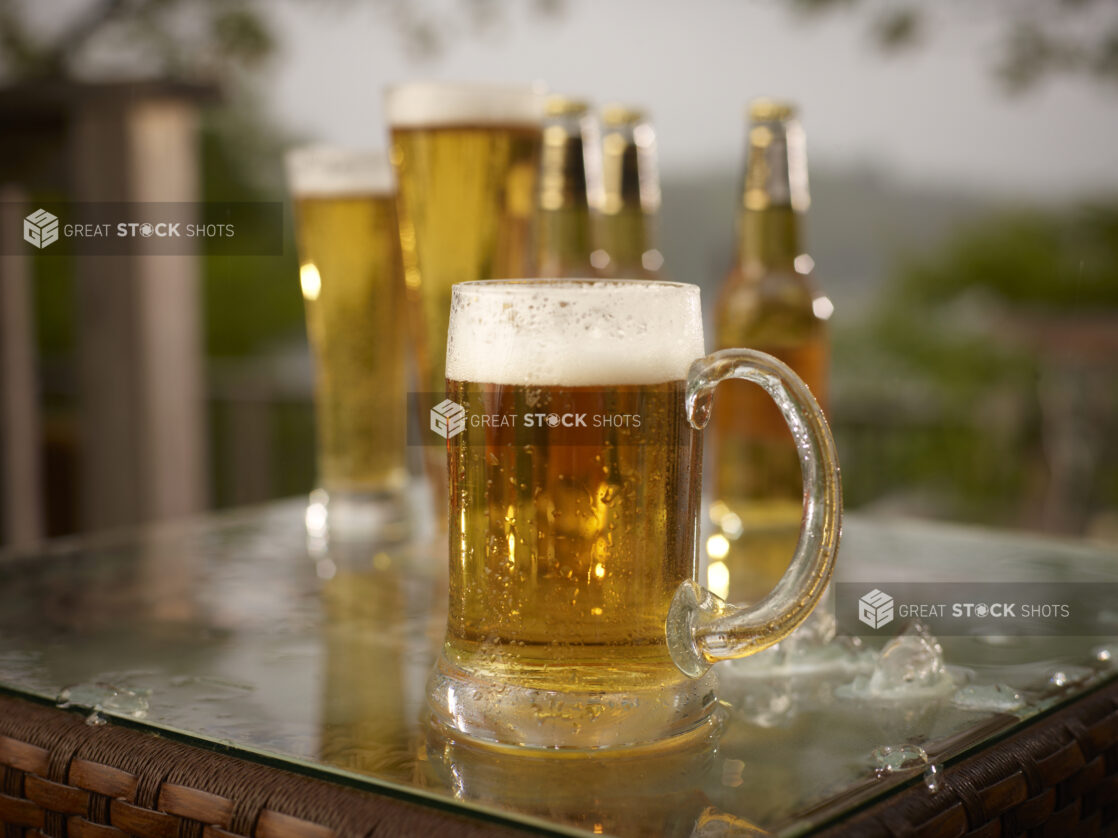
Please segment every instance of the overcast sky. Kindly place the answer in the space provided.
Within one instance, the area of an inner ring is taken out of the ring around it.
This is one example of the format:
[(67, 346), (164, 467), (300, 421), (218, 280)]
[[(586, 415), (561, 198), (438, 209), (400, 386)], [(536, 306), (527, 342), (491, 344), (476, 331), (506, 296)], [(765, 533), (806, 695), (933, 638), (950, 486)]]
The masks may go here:
[(921, 4), (933, 28), (925, 45), (898, 55), (882, 55), (867, 36), (868, 13), (881, 5), (875, 0), (817, 18), (802, 19), (777, 0), (691, 0), (685, 3), (642, 0), (564, 0), (559, 17), (541, 17), (528, 2), (495, 2), (502, 23), (484, 33), (471, 32), (459, 2), (432, 0), (419, 4), (462, 35), (432, 61), (412, 58), (389, 13), (382, 5), (283, 2), (263, 6), (273, 10), (284, 53), (266, 83), (274, 108), (283, 121), (309, 139), (368, 146), (385, 142), (379, 92), (385, 84), (413, 78), (515, 81), (544, 80), (552, 90), (586, 96), (600, 103), (615, 100), (645, 105), (654, 116), (663, 170), (668, 175), (698, 169), (739, 168), (743, 139), (743, 106), (757, 95), (789, 97), (801, 103), (814, 164), (875, 164), (910, 181), (945, 183), (984, 190), (1064, 196), (1083, 191), (1118, 191), (1118, 89), (1082, 80), (1050, 79), (1022, 96), (1008, 97), (989, 70), (1004, 32), (992, 2)]

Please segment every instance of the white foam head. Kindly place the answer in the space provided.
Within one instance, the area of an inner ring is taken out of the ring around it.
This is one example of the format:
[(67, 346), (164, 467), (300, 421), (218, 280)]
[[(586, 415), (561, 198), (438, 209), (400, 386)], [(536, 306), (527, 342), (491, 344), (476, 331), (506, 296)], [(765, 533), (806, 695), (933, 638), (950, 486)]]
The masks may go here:
[(446, 365), (446, 377), (452, 380), (527, 385), (602, 386), (616, 384), (650, 384), (685, 379), (691, 363), (705, 354), (699, 288), (693, 285), (639, 280), (519, 280), (468, 282), (453, 286)]
[(288, 152), (285, 158), (286, 171), (290, 190), (296, 196), (331, 196), (364, 194), (391, 195), (395, 192), (394, 178), (391, 163), (386, 153), (380, 150), (349, 149), (325, 145), (317, 145), (299, 148)]
[(543, 85), (521, 86), (509, 86), (469, 83), (431, 82), (413, 82), (386, 89), (384, 96), (385, 115), (389, 125), (396, 128), (454, 125), (500, 124), (505, 125), (538, 125), (544, 116), (546, 97)]

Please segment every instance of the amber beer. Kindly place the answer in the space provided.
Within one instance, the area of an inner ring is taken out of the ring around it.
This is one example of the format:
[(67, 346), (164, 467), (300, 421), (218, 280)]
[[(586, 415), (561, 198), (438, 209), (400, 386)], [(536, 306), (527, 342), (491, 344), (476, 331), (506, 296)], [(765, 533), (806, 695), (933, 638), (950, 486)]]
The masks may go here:
[[(587, 416), (588, 425), (563, 441), (563, 428), (501, 429), (469, 426), (450, 446), (452, 551), (447, 651), (454, 664), (541, 689), (610, 690), (678, 681), (680, 676), (664, 649), (664, 621), (672, 594), (693, 569), (690, 483), (678, 478), (697, 468), (697, 432), (689, 426), (683, 410), (685, 383), (681, 380), (584, 386), (579, 372), (567, 382), (548, 380), (514, 383), (468, 380), (497, 377), (480, 368), (465, 378), (448, 379), (448, 397), (466, 407), (467, 415)], [(595, 427), (593, 417), (641, 417), (641, 426)], [(479, 650), (496, 643), (503, 649), (500, 657), (478, 660)], [(563, 644), (553, 642), (561, 626)], [(653, 431), (657, 441), (644, 440)]]
[[(803, 249), (801, 222), (809, 204), (804, 136), (792, 104), (759, 99), (751, 104), (747, 157), (740, 204), (736, 259), (721, 289), (715, 315), (717, 347), (747, 346), (773, 355), (785, 362), (804, 380), (825, 410), (827, 405), (829, 346), (826, 318), (831, 314), (831, 303), (819, 293), (811, 275), (811, 261)], [(799, 460), (793, 439), (777, 408), (760, 387), (731, 380), (719, 390), (714, 420), (714, 499), (710, 512), (725, 539), (712, 558), (727, 560), (731, 597), (751, 599), (768, 591), (783, 572), (797, 538), (803, 511), (803, 491)]]
[(452, 285), (465, 280), (535, 276), (534, 221), (544, 95), (536, 88), (440, 83), (410, 83), (387, 90), (384, 104), (392, 138), (392, 159), (398, 178), (400, 231), (412, 335), (420, 392), (438, 393), (443, 390), (447, 324)]
[(390, 165), (385, 154), (316, 147), (292, 152), (287, 161), (294, 202), (301, 288), (305, 302), (308, 335), (316, 362), (315, 397), (319, 484), (334, 498), (339, 494), (374, 496), (398, 491), (406, 481), (403, 284), (394, 193)]

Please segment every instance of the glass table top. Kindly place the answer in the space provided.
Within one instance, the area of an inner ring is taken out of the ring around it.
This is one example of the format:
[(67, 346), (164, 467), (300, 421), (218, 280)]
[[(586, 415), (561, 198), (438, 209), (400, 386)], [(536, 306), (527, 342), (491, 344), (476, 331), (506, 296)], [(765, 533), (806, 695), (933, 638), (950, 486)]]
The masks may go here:
[[(1035, 717), (1082, 695), (1118, 675), (1118, 614), (1110, 614), (1114, 636), (930, 637), (897, 619), (895, 637), (833, 638), (824, 614), (803, 636), (747, 661), (719, 665), (720, 722), (685, 745), (616, 754), (528, 754), (501, 752), (447, 739), (424, 724), (424, 683), (442, 639), (446, 609), (446, 549), (437, 536), (332, 546), (306, 537), (303, 501), (292, 500), (176, 524), (52, 544), (37, 554), (0, 556), (0, 690), (87, 713), (89, 723), (129, 724), (349, 785), (457, 806), (557, 834), (801, 835), (903, 786), (934, 781), (934, 766), (962, 758)], [(838, 581), (945, 580), (1118, 583), (1118, 551), (1082, 543), (934, 524), (847, 516), (838, 563)], [(882, 681), (893, 665), (925, 665), (929, 653), (937, 674), (894, 689)]]

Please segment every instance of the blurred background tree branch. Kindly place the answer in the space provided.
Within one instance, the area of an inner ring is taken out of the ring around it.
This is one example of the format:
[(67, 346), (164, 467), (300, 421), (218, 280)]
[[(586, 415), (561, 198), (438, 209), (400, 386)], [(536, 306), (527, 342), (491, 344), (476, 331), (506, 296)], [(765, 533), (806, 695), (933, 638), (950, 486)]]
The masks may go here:
[(1045, 78), (1057, 76), (1079, 76), (1118, 86), (1118, 6), (1109, 0), (969, 0), (951, 3), (866, 3), (862, 0), (793, 0), (793, 6), (806, 17), (842, 12), (855, 12), (867, 18), (867, 31), (873, 42), (883, 51), (897, 53), (916, 48), (929, 39), (948, 36), (936, 30), (940, 15), (983, 17), (995, 15), (1002, 19), (1002, 43), (992, 57), (990, 68), (1008, 92), (1019, 93), (1031, 88)]
[[(48, 34), (33, 24), (28, 0), (0, 0), (0, 77), (11, 79), (72, 79), (114, 67), (158, 78), (224, 80), (234, 73), (263, 69), (280, 47), (265, 2), (257, 0), (93, 0)], [(426, 0), (377, 0), (374, 4), (386, 24), (397, 32), (409, 60), (426, 61), (438, 56), (464, 37), (484, 38), (499, 35), (509, 24), (509, 5), (498, 0), (460, 0), (449, 6)], [(565, 0), (532, 0), (527, 6), (531, 14), (545, 21), (563, 16)], [(353, 5), (354, 0), (302, 1), (321, 9)]]

